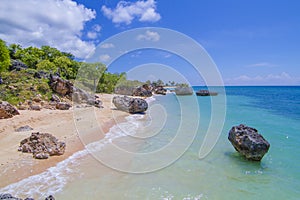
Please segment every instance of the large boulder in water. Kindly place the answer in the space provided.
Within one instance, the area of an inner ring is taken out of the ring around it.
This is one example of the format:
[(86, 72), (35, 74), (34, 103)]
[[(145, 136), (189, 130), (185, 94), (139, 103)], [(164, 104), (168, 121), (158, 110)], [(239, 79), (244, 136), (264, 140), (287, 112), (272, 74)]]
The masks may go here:
[(249, 127), (245, 125), (241, 124), (242, 125), (232, 127), (229, 133), (228, 138), (231, 143), (234, 147), (239, 153), (247, 158), (247, 159), (255, 161), (260, 161), (263, 157), (268, 151), (270, 145), (258, 131), (254, 128)]
[(26, 153), (32, 153), (34, 158), (39, 159), (47, 159), (49, 156), (60, 155), (64, 154), (66, 146), (67, 145), (63, 142), (59, 141), (52, 135), (48, 133), (42, 133), (36, 132), (31, 134), (31, 136), (25, 139), (20, 142), (20, 146), (18, 150), (23, 152)]
[(115, 96), (113, 99), (113, 103), (116, 107), (119, 111), (120, 110), (131, 113), (132, 114), (137, 113), (141, 113), (145, 112), (148, 108), (148, 104), (144, 99), (138, 98), (133, 98), (126, 96)]
[(185, 95), (193, 95), (193, 89), (190, 87), (176, 87), (175, 90), (176, 95), (180, 95), (178, 96)]
[(2, 103), (0, 100), (0, 119), (4, 119), (11, 118), (16, 115), (19, 115), (20, 114), (18, 110), (13, 106), (7, 102), (6, 101), (2, 101)]

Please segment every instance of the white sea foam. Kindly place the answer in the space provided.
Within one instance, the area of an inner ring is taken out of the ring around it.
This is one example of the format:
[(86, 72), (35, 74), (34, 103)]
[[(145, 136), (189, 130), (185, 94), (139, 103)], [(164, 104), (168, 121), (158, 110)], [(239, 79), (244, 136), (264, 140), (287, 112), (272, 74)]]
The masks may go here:
[(145, 115), (131, 115), (126, 118), (126, 122), (121, 123), (116, 125), (112, 127), (102, 140), (90, 143), (91, 144), (86, 145), (86, 149), (75, 153), (71, 156), (65, 160), (60, 162), (55, 166), (48, 169), (44, 172), (40, 174), (34, 175), (0, 189), (0, 193), (9, 193), (15, 196), (24, 198), (27, 197), (33, 197), (39, 199), (51, 194), (52, 195), (62, 191), (66, 184), (72, 180), (73, 178), (78, 176), (78, 167), (83, 158), (90, 153), (100, 151), (104, 148), (106, 144), (111, 143), (115, 139), (122, 137), (127, 136), (126, 131), (134, 132), (136, 128), (138, 128), (139, 124), (136, 120), (142, 119)]
[[(93, 142), (87, 145), (85, 149), (75, 153), (71, 156), (63, 161), (60, 162), (55, 166), (48, 169), (44, 172), (36, 175), (31, 176), (20, 181), (9, 185), (3, 188), (0, 188), (0, 193), (9, 193), (15, 196), (24, 198), (27, 197), (32, 197), (40, 199), (48, 195), (53, 195), (62, 191), (66, 184), (72, 180), (73, 178), (78, 176), (78, 170), (80, 163), (89, 153), (93, 153), (102, 150), (105, 146), (107, 144), (118, 138), (127, 136), (129, 134), (134, 134), (140, 123), (138, 121), (146, 116), (139, 114), (135, 114), (126, 117), (126, 122), (120, 123), (111, 127), (108, 133), (106, 133), (104, 138), (99, 141)], [(150, 97), (145, 100), (149, 103), (156, 100), (154, 97)]]

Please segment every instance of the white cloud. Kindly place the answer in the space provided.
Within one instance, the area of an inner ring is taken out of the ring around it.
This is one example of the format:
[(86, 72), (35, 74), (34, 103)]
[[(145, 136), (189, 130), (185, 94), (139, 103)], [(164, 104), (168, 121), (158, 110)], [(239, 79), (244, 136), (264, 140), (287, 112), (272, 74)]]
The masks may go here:
[(101, 45), (100, 48), (104, 48), (105, 49), (110, 48), (114, 48), (115, 47), (114, 44), (110, 43), (105, 43)]
[[(62, 51), (69, 52), (80, 58), (83, 58), (96, 48), (92, 42), (83, 41), (80, 37), (84, 28), (85, 23), (95, 18), (96, 16), (96, 12), (83, 6), (71, 0), (45, 0), (41, 1), (31, 0), (2, 0), (0, 8), (0, 38), (1, 38), (9, 43), (16, 43), (20, 44), (24, 47), (31, 46), (36, 46), (49, 45), (57, 48)], [(94, 37), (91, 33), (90, 36)]]
[(146, 34), (141, 34), (137, 36), (137, 40), (142, 40), (151, 41), (155, 41), (153, 42), (159, 41), (160, 37), (160, 35), (156, 32), (147, 30), (145, 33)]
[(104, 55), (100, 55), (99, 59), (100, 57), (100, 61), (105, 62), (109, 61), (111, 58), (108, 54), (102, 54)]
[(252, 64), (245, 66), (248, 67), (276, 67), (277, 65), (267, 62), (261, 62), (259, 63)]
[(100, 30), (101, 32), (102, 27), (99, 25), (97, 24), (92, 27), (92, 31), (90, 31), (87, 33), (87, 37), (91, 39), (96, 39), (98, 37)]
[(226, 85), (299, 85), (300, 83), (300, 78), (298, 77), (293, 77), (287, 73), (285, 72), (283, 72), (279, 74), (270, 74), (263, 76), (257, 76), (251, 77), (246, 75), (242, 75), (234, 78), (228, 79), (225, 81)]
[(118, 24), (124, 23), (128, 25), (132, 23), (132, 19), (133, 21), (137, 17), (139, 21), (144, 22), (155, 22), (160, 20), (161, 18), (160, 14), (156, 12), (156, 4), (155, 0), (149, 0), (143, 1), (141, 0), (134, 3), (131, 2), (121, 1), (117, 4), (116, 8), (114, 9), (109, 8), (104, 5), (101, 9), (103, 13), (107, 18), (112, 19), (112, 22)]

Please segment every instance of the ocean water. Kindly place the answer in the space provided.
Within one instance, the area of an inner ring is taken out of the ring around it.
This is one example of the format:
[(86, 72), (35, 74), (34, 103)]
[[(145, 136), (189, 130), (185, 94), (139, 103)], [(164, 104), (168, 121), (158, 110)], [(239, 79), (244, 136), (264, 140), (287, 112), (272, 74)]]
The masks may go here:
[[(131, 115), (123, 122), (111, 128), (109, 133), (100, 141), (95, 141), (87, 145), (86, 149), (76, 153), (69, 158), (41, 174), (33, 176), (0, 189), (0, 193), (8, 192), (16, 196), (24, 198), (30, 196), (38, 199), (50, 194), (54, 195), (58, 199), (194, 199), (247, 199), (300, 199), (300, 173), (299, 169), (300, 157), (300, 87), (225, 87), (226, 92), (213, 97), (188, 96), (178, 97), (173, 94), (169, 94), (165, 96), (156, 96), (149, 103), (149, 109), (145, 115)], [(251, 162), (246, 160), (237, 153), (227, 139), (228, 133), (231, 127), (240, 124), (245, 124), (256, 128), (271, 144), (269, 151), (260, 162)], [(226, 107), (226, 115), (224, 124), (220, 121), (214, 122), (211, 127), (223, 126), (219, 137), (208, 155), (200, 159), (198, 154), (207, 134), (211, 120), (219, 112), (211, 113), (213, 107), (218, 109)], [(226, 96), (226, 105), (215, 105), (213, 99), (218, 103)], [(194, 87), (195, 91), (203, 87)], [(217, 92), (221, 88), (214, 88)]]

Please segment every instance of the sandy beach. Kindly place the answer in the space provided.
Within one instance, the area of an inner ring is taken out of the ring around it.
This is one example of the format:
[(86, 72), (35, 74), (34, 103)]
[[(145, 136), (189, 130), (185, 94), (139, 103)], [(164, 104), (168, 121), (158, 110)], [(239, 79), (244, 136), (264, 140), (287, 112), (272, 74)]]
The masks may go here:
[[(103, 108), (99, 109), (94, 107), (78, 108), (73, 107), (69, 110), (64, 111), (60, 110), (53, 110), (43, 109), (40, 111), (32, 111), (26, 110), (20, 111), (20, 115), (14, 117), (9, 119), (4, 119), (0, 120), (0, 144), (1, 148), (0, 155), (0, 180), (0, 188), (23, 179), (29, 176), (43, 172), (50, 167), (54, 166), (59, 162), (67, 158), (77, 151), (84, 149), (84, 144), (83, 144), (103, 138), (103, 134), (99, 134), (99, 129), (103, 133), (107, 133), (111, 127), (119, 121), (122, 121), (127, 114), (123, 112), (115, 110), (111, 102), (113, 95), (105, 94), (98, 94), (98, 95), (103, 103)], [(45, 160), (38, 160), (33, 158), (31, 154), (17, 151), (21, 140), (30, 136), (32, 132), (38, 132), (49, 133), (55, 136), (58, 140), (66, 142), (66, 150), (63, 156), (53, 156)], [(16, 132), (16, 128), (27, 125), (34, 129), (30, 131), (20, 132)], [(87, 132), (86, 137), (82, 138), (78, 132), (82, 132), (83, 130)], [(94, 123), (90, 118), (91, 116), (96, 123)]]

